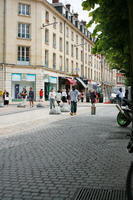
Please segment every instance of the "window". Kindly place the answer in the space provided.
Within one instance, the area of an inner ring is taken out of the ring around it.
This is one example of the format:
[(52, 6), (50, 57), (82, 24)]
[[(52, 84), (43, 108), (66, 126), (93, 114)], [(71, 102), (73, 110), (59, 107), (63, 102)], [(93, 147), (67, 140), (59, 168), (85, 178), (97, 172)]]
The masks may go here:
[(71, 61), (71, 73), (74, 74), (74, 72), (73, 61)]
[(60, 38), (59, 41), (59, 50), (62, 51), (62, 38)]
[(76, 35), (76, 44), (78, 44), (78, 35)]
[(59, 28), (61, 34), (63, 31), (62, 21), (61, 23), (60, 21), (60, 27)]
[(90, 79), (90, 68), (88, 68), (88, 79)]
[(82, 64), (81, 67), (81, 77), (84, 77), (84, 68)]
[(66, 54), (69, 54), (69, 44), (70, 43), (66, 42)]
[(48, 67), (48, 59), (49, 61), (48, 56), (48, 50), (45, 50), (45, 66)]
[(87, 42), (85, 42), (85, 50), (87, 50)]
[(69, 30), (67, 26), (66, 29), (66, 36), (69, 37)]
[(87, 78), (87, 67), (85, 67), (85, 78)]
[(56, 55), (57, 54), (53, 53), (53, 68), (55, 71), (56, 67)]
[(18, 14), (28, 16), (30, 16), (30, 5), (24, 4), (19, 3), (19, 9)]
[(56, 48), (56, 34), (53, 34), (53, 48)]
[(59, 63), (59, 70), (62, 71), (62, 56), (60, 56)]
[(29, 54), (30, 50), (30, 47), (18, 46), (18, 61), (27, 62), (31, 61), (30, 60)]
[(45, 29), (45, 43), (48, 44), (49, 40), (49, 30), (47, 29)]
[(85, 64), (87, 64), (87, 52), (85, 55)]
[(71, 35), (71, 40), (74, 41), (74, 32), (72, 30)]
[(46, 11), (45, 16), (45, 22), (48, 23), (49, 23), (49, 13), (50, 12)]
[(57, 29), (56, 28), (56, 19), (57, 18), (53, 17), (53, 21), (54, 25), (53, 23), (53, 28)]
[(73, 58), (74, 54), (74, 47), (75, 46), (71, 45), (71, 55)]
[(83, 63), (83, 51), (81, 51), (81, 60)]
[(92, 51), (91, 50), (90, 44), (88, 44), (88, 52)]
[(76, 59), (78, 59), (78, 48), (76, 48)]
[(79, 71), (78, 64), (79, 63), (76, 63), (76, 73), (77, 75)]
[(30, 37), (30, 24), (23, 24), (19, 23), (18, 26), (18, 37), (20, 38), (24, 38), (29, 39)]
[(69, 61), (67, 57), (66, 62), (66, 72), (69, 72)]

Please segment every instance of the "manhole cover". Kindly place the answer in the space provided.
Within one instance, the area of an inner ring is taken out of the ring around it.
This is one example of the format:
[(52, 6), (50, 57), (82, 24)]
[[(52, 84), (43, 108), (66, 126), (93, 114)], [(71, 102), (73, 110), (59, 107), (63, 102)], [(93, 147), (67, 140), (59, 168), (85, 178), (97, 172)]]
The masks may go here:
[(126, 196), (126, 192), (123, 190), (103, 189), (98, 189), (86, 188), (82, 188), (77, 191), (75, 196), (73, 200), (127, 200)]

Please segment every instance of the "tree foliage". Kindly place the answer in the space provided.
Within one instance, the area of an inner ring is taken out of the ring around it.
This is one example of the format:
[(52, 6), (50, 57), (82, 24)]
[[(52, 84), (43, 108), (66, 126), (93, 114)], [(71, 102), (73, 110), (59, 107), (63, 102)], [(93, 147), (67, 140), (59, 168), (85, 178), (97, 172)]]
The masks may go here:
[[(87, 25), (89, 28), (95, 21), (96, 25), (96, 26), (93, 32), (92, 36), (96, 38), (96, 41), (93, 50), (93, 54), (97, 53), (104, 54), (111, 67), (111, 68), (115, 68), (119, 70), (124, 73), (128, 78), (129, 76), (129, 68), (131, 64), (130, 62), (130, 58), (129, 37), (130, 39), (129, 32), (129, 24), (128, 9), (127, 0), (84, 0), (82, 4), (84, 10), (88, 10), (95, 9), (88, 15), (92, 17), (92, 19)], [(94, 9), (96, 4), (98, 4), (98, 8)]]

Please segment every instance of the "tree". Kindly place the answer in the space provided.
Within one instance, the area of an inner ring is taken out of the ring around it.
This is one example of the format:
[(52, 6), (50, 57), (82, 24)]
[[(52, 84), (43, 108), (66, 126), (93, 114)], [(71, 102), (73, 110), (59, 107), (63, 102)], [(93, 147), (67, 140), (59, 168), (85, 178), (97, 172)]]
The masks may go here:
[[(92, 18), (92, 20), (88, 23), (88, 27), (92, 25), (94, 22), (97, 24), (93, 32), (92, 36), (97, 38), (93, 49), (93, 53), (99, 53), (104, 54), (106, 58), (109, 63), (111, 68), (115, 68), (119, 70), (125, 74), (125, 76), (129, 78), (130, 85), (132, 86), (132, 104), (133, 102), (133, 0), (85, 0), (82, 4), (84, 10), (88, 10), (95, 9), (89, 14)], [(98, 4), (98, 8), (94, 9), (96, 4)]]

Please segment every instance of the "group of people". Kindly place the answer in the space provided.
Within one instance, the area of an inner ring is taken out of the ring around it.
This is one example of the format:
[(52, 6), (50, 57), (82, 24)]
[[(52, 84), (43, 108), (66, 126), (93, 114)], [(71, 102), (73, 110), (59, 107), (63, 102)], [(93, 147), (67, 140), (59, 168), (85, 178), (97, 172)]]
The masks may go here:
[[(76, 115), (77, 109), (77, 103), (80, 97), (82, 103), (83, 101), (83, 94), (78, 91), (75, 87), (76, 86), (72, 86), (72, 90), (71, 90), (67, 92), (66, 91), (65, 89), (61, 92), (62, 91), (58, 91), (57, 94), (52, 87), (50, 94), (49, 92), (50, 108), (50, 109), (55, 108), (55, 102), (56, 100), (59, 107), (62, 100), (63, 103), (66, 103), (71, 104), (71, 110), (70, 114), (72, 115)], [(91, 104), (95, 103), (95, 99), (96, 97), (95, 92), (93, 89), (90, 94)]]
[(34, 90), (33, 92), (32, 87), (30, 87), (29, 94), (27, 92), (26, 88), (23, 88), (21, 95), (23, 100), (23, 103), (25, 103), (27, 99), (27, 97), (28, 97), (30, 105), (30, 107), (33, 107), (34, 105)]

